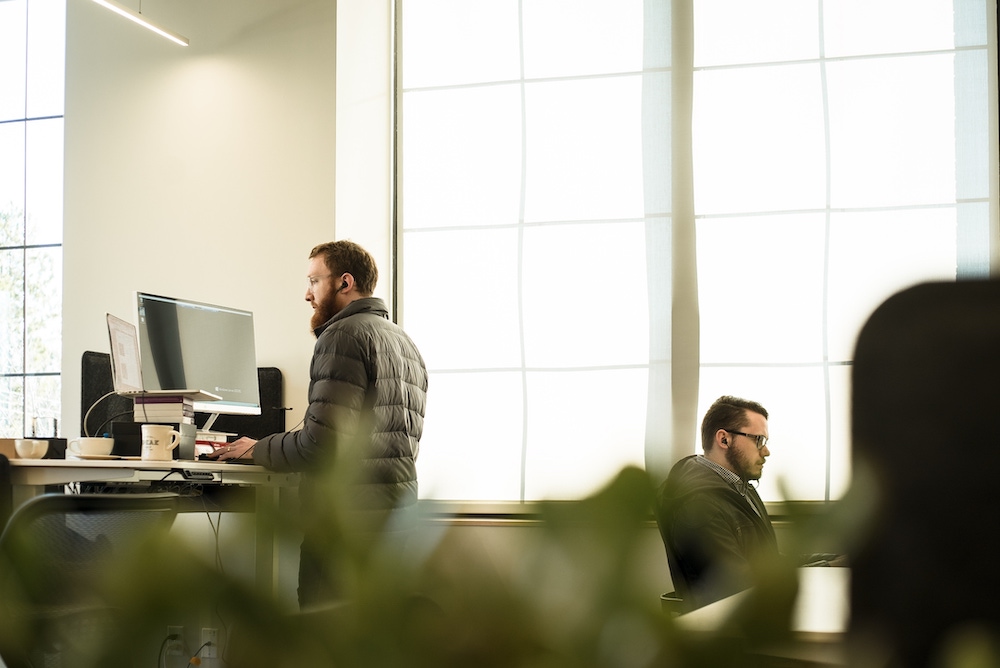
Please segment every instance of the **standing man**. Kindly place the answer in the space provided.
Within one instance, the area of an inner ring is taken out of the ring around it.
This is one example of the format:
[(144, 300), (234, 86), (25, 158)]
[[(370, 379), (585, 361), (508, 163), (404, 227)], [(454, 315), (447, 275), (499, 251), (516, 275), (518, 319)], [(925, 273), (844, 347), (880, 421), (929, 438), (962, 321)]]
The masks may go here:
[(408, 532), (399, 528), (398, 517), (417, 501), (416, 460), (423, 428), (428, 380), (423, 359), (410, 337), (388, 318), (386, 303), (372, 296), (379, 275), (372, 255), (351, 241), (338, 241), (317, 245), (309, 255), (306, 298), (314, 310), (310, 325), (317, 339), (310, 366), (309, 404), (300, 430), (274, 434), (257, 441), (244, 437), (215, 451), (218, 459), (247, 458), (272, 470), (304, 473), (300, 493), (305, 528), (299, 567), (299, 603), (302, 608), (337, 599), (344, 593), (335, 559), (345, 546), (326, 518), (343, 504), (358, 527), (377, 541), (392, 533), (397, 541)]
[(775, 534), (763, 502), (750, 482), (761, 477), (768, 450), (768, 413), (759, 403), (724, 395), (716, 400), (705, 414), (701, 428), (703, 455), (690, 455), (676, 463), (659, 489), (657, 501), (657, 521), (666, 550), (672, 580), (688, 611), (752, 586), (759, 579), (755, 574), (761, 566), (780, 558)]

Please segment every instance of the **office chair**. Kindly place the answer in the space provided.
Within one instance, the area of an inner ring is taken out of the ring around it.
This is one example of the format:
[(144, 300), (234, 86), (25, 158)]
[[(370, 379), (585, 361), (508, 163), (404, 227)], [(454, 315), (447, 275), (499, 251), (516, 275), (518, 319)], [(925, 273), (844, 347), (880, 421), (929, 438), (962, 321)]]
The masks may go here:
[[(150, 494), (48, 494), (33, 498), (15, 510), (0, 538), (0, 657), (8, 668), (23, 668), (54, 665), (83, 666), (106, 632), (115, 628), (116, 611), (104, 583), (120, 560), (150, 531), (165, 532), (171, 528), (177, 512), (177, 495), (168, 493)], [(149, 563), (150, 572), (155, 572), (157, 564)]]
[(685, 612), (684, 601), (682, 597), (675, 591), (672, 591), (661, 594), (660, 599), (662, 611), (672, 618)]
[(13, 490), (11, 477), (10, 462), (6, 455), (0, 453), (0, 527), (5, 526), (12, 512), (13, 494)]
[(851, 551), (851, 637), (856, 647), (879, 647), (880, 665), (903, 666), (947, 665), (936, 655), (976, 629), (1000, 629), (1000, 610), (995, 593), (1000, 590), (1000, 571), (995, 563), (1000, 550), (1000, 533), (994, 530), (1000, 518), (1000, 496), (996, 492), (996, 473), (1000, 468), (997, 411), (1000, 401), (1000, 280), (918, 284), (891, 297), (873, 312), (857, 339), (852, 380), (852, 488), (841, 503), (855, 510), (859, 546)]
[[(661, 610), (669, 617), (675, 617), (689, 611), (689, 604), (685, 602), (682, 591), (686, 584), (683, 580), (682, 575), (674, 565), (668, 534), (668, 527), (658, 506), (654, 513), (661, 540), (666, 552), (668, 568), (673, 586), (678, 588), (661, 594), (660, 599)], [(658, 494), (657, 503), (659, 498)]]

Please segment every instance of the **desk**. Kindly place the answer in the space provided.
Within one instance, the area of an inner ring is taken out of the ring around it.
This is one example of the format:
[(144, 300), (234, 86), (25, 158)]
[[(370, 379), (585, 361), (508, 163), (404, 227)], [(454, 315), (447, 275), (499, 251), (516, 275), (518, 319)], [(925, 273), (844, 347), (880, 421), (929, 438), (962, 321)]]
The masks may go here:
[(278, 551), (271, 522), (278, 505), (281, 487), (297, 486), (299, 479), (298, 474), (274, 472), (257, 465), (233, 464), (205, 461), (172, 460), (168, 461), (49, 459), (15, 459), (10, 459), (13, 505), (14, 509), (32, 497), (44, 493), (46, 486), (91, 482), (96, 483), (145, 483), (162, 481), (173, 475), (177, 481), (209, 485), (239, 485), (253, 487), (256, 514), (254, 564), (255, 580), (262, 589), (274, 594), (277, 581)]
[[(791, 628), (793, 641), (765, 649), (766, 655), (801, 661), (815, 665), (846, 666), (845, 652), (850, 610), (849, 601), (850, 572), (849, 568), (827, 567), (798, 568), (799, 589), (792, 613)], [(679, 628), (694, 632), (710, 632), (719, 630), (750, 592), (744, 591), (675, 618)]]

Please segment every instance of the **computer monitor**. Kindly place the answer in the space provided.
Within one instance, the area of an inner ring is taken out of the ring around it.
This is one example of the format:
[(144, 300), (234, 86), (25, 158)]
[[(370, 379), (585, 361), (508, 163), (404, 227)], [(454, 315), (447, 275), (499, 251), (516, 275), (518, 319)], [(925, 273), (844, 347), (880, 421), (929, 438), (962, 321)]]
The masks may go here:
[[(136, 292), (137, 320), (143, 386), (145, 390), (198, 389), (220, 396), (220, 401), (194, 402), (195, 411), (213, 414), (257, 415), (261, 413), (255, 345), (253, 313), (241, 309), (138, 292)], [(214, 418), (203, 428), (209, 428)]]

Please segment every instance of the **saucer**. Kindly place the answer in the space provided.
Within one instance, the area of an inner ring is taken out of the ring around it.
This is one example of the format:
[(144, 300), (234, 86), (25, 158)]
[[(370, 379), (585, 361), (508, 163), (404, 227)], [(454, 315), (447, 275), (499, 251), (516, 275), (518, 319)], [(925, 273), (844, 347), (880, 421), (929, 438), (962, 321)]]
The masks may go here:
[(72, 458), (86, 460), (116, 460), (121, 458), (116, 455), (92, 455), (71, 453)]

